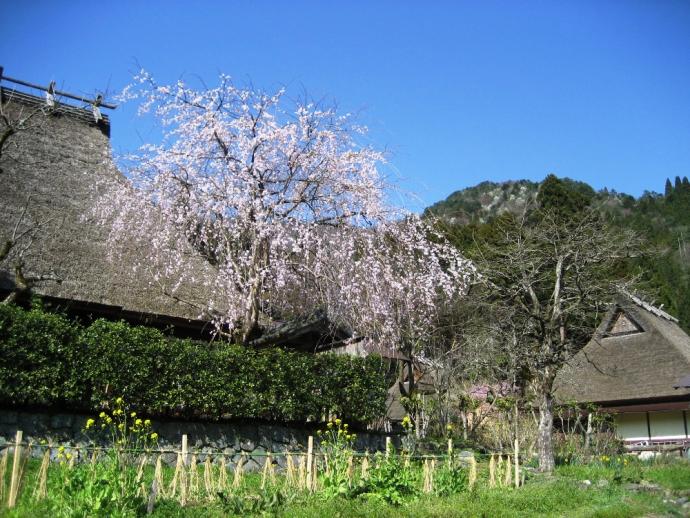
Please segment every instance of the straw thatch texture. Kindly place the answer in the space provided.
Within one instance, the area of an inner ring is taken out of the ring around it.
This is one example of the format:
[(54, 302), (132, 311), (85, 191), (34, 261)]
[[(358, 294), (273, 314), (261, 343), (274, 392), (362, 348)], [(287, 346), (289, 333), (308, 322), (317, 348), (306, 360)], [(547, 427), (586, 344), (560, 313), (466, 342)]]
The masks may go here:
[(679, 379), (690, 373), (690, 338), (677, 324), (671, 316), (665, 317), (663, 312), (653, 312), (629, 297), (622, 298), (608, 313), (590, 341), (559, 373), (556, 380), (556, 394), (559, 401), (607, 403), (651, 399), (676, 398), (690, 395), (690, 390), (674, 389)]
[[(109, 230), (88, 220), (98, 199), (97, 185), (115, 188), (122, 185), (123, 177), (113, 164), (109, 139), (109, 124), (107, 119), (95, 122), (90, 110), (60, 105), (53, 111), (41, 110), (31, 119), (31, 123), (8, 139), (0, 157), (0, 183), (0, 242), (4, 242), (11, 236), (17, 222), (24, 216), (19, 229), (35, 227), (30, 245), (23, 254), (25, 275), (50, 277), (54, 279), (36, 283), (33, 291), (39, 294), (62, 299), (101, 304), (139, 313), (165, 315), (189, 319), (199, 318), (200, 311), (184, 303), (177, 302), (163, 293), (164, 286), (151, 284), (151, 276), (144, 271), (134, 274), (131, 267), (135, 258), (146, 257), (147, 250), (130, 245), (122, 261), (115, 265), (107, 259), (106, 240)], [(44, 101), (40, 98), (4, 89), (2, 93), (3, 110), (10, 118), (23, 116), (44, 106)], [(9, 258), (0, 265), (0, 290), (7, 292), (15, 287), (14, 266)], [(204, 306), (209, 296), (196, 286), (183, 286), (178, 293), (185, 299)], [(209, 266), (190, 252), (189, 267), (202, 272)], [(0, 134), (4, 125), (0, 121)]]

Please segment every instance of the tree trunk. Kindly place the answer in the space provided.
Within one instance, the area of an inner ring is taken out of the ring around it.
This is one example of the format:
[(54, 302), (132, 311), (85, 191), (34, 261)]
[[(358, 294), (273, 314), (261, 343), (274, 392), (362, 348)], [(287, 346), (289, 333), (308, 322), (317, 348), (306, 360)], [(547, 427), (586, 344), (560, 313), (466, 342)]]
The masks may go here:
[(587, 427), (585, 435), (585, 444), (584, 446), (586, 451), (589, 452), (589, 449), (591, 441), (591, 437), (593, 432), (592, 419), (593, 412), (589, 410), (587, 417)]
[(242, 334), (242, 342), (246, 345), (258, 334), (259, 328), (259, 317), (261, 309), (261, 303), (262, 271), (268, 263), (268, 256), (269, 250), (268, 243), (262, 239), (256, 245), (254, 252), (254, 257), (252, 263), (252, 280), (247, 298)]
[(260, 279), (256, 276), (250, 287), (250, 291), (248, 297), (243, 324), (242, 339), (243, 344), (246, 345), (254, 338), (258, 330), (259, 313), (260, 291)]
[(539, 397), (539, 420), (537, 442), (537, 446), (539, 461), (539, 470), (543, 472), (550, 472), (554, 470), (555, 465), (552, 436), (553, 434), (553, 397), (550, 390), (542, 388), (542, 393)]

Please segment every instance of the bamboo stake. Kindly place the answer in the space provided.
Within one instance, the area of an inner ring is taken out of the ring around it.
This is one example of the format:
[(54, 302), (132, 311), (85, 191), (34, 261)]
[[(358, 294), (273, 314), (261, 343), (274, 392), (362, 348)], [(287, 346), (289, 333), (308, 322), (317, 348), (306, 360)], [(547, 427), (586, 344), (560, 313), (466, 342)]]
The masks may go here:
[(219, 475), (217, 483), (217, 487), (218, 491), (226, 491), (228, 481), (227, 476), (227, 469), (225, 455), (222, 455), (219, 466)]
[(385, 454), (386, 458), (388, 458), (390, 454), (391, 450), (391, 438), (390, 436), (386, 436), (385, 443)]
[(470, 458), (470, 464), (468, 478), (468, 485), (471, 490), (474, 486), (477, 479), (477, 463), (473, 454)]
[(361, 477), (362, 479), (366, 479), (368, 475), (369, 461), (369, 457), (368, 452), (366, 452), (361, 465)]
[(182, 437), (182, 460), (185, 467), (188, 465), (188, 438), (187, 434), (183, 434)]
[(495, 455), (491, 454), (489, 465), (489, 487), (493, 489), (496, 485), (496, 476), (495, 478), (496, 472), (496, 468)]
[(159, 452), (159, 454), (156, 461), (154, 473), (154, 480), (156, 484), (155, 491), (152, 491), (155, 493), (154, 497), (156, 497), (159, 493), (161, 496), (165, 496), (164, 488), (163, 475), (162, 460), (162, 456)]
[[(148, 459), (146, 454), (144, 454), (139, 464), (135, 481), (136, 481), (136, 484), (140, 484), (143, 478), (144, 469)], [(147, 491), (145, 487), (144, 488), (143, 495), (146, 495)]]
[(16, 432), (14, 453), (10, 485), (10, 489), (8, 501), (8, 508), (12, 508), (15, 506), (19, 487), (21, 446), (23, 435), (23, 431), (19, 430)]
[(314, 462), (313, 455), (313, 436), (310, 435), (308, 438), (307, 458), (306, 471), (306, 482), (307, 490), (311, 492), (313, 485), (313, 466)]
[(436, 461), (435, 459), (431, 459), (431, 461), (429, 473), (430, 491), (428, 492), (433, 492), (434, 488), (434, 474), (436, 467)]
[(237, 488), (241, 486), (243, 477), (244, 466), (246, 455), (244, 451), (236, 465), (234, 472), (233, 485), (234, 488)]
[(507, 456), (504, 485), (506, 487), (510, 487), (512, 484), (512, 475), (511, 458), (508, 454)]
[(199, 480), (197, 466), (197, 454), (192, 454), (189, 470), (189, 499), (193, 498), (197, 496), (199, 491)]
[(4, 452), (0, 461), (0, 507), (4, 501), (6, 489), (6, 480), (5, 482), (8, 460), (9, 452), (9, 448), (5, 448)]
[(47, 496), (47, 473), (50, 462), (50, 448), (47, 448), (44, 453), (41, 465), (38, 474), (36, 487), (33, 495), (35, 500), (41, 500)]
[(306, 463), (307, 461), (306, 456), (302, 455), (300, 459), (299, 468), (299, 474), (298, 479), (299, 477), (298, 485), (300, 489), (306, 489), (307, 485), (306, 478), (307, 480), (306, 469)]
[(268, 480), (271, 484), (275, 484), (275, 474), (273, 465), (273, 461), (271, 453), (269, 452), (265, 460), (264, 464), (264, 468), (262, 472), (262, 476), (261, 489), (264, 489)]
[(448, 441), (447, 449), (448, 459), (448, 465), (452, 467), (453, 449), (453, 442), (452, 438), (449, 438)]
[(519, 457), (519, 442), (516, 436), (514, 443), (514, 462), (515, 476), (514, 474), (515, 481), (515, 485), (516, 489), (520, 487), (520, 480)]
[(70, 451), (68, 454), (70, 455), (68, 463), (68, 467), (70, 470), (74, 468), (76, 460), (76, 457), (78, 453), (78, 449), (77, 449)]
[(354, 475), (354, 458), (351, 454), (348, 458), (347, 470), (348, 484), (349, 487), (353, 487), (352, 486)]
[(170, 486), (170, 497), (174, 497), (176, 495), (181, 475), (183, 461), (182, 460), (182, 454), (178, 452), (174, 475)]
[(428, 459), (424, 459), (423, 464), (423, 486), (422, 490), (425, 494), (430, 492), (429, 473), (429, 461)]
[(318, 462), (314, 461), (312, 467), (313, 472), (312, 475), (310, 490), (312, 492), (316, 492), (318, 489)]
[(180, 463), (179, 479), (180, 491), (180, 505), (185, 506), (187, 502), (188, 498), (188, 476), (187, 471), (184, 460), (184, 455), (180, 455), (178, 459)]
[(287, 487), (291, 487), (295, 485), (295, 469), (292, 454), (288, 452), (286, 455), (286, 476), (285, 478)]
[(26, 467), (31, 456), (33, 449), (33, 441), (29, 441), (23, 460), (21, 462), (20, 473), (19, 478), (20, 476), (20, 484), (19, 489), (21, 489), (21, 480), (23, 476), (26, 471)]
[(210, 500), (214, 497), (213, 469), (210, 455), (207, 455), (204, 464), (204, 484), (207, 497)]

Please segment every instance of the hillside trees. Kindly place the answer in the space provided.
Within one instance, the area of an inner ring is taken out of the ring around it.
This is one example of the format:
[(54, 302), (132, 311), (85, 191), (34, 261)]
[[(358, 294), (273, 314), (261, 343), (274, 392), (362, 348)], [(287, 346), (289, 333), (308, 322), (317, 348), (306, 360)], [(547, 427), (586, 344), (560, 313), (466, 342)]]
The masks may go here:
[(541, 470), (550, 471), (554, 468), (552, 439), (554, 392), (554, 380), (557, 370), (586, 344), (597, 322), (597, 316), (615, 294), (617, 278), (616, 269), (621, 259), (638, 252), (639, 244), (635, 234), (612, 230), (596, 211), (589, 208), (583, 198), (570, 192), (554, 177), (546, 181), (538, 196), (539, 206), (519, 218), (507, 215), (494, 221), (489, 239), (479, 241), (475, 252), (478, 268), (486, 281), (485, 302), (491, 304), (491, 317), (506, 333), (500, 339), (512, 366), (535, 397), (539, 410), (539, 431), (537, 445)]
[[(443, 301), (463, 293), (472, 269), (452, 247), (430, 237), (429, 224), (388, 204), (389, 187), (380, 171), (385, 154), (361, 143), (364, 131), (348, 116), (307, 101), (288, 101), (283, 90), (272, 94), (235, 86), (227, 76), (221, 76), (219, 86), (197, 90), (180, 81), (170, 86), (160, 86), (144, 72), (123, 97), (141, 100), (140, 111), (153, 113), (162, 125), (164, 135), (161, 143), (145, 146), (128, 160), (126, 188), (111, 190), (102, 198), (99, 221), (112, 227), (110, 243), (114, 258), (124, 242), (145, 242), (151, 251), (145, 265), (158, 276), (205, 287), (212, 296), (198, 307), (201, 316), (212, 318), (218, 331), (248, 344), (262, 332), (262, 323), (271, 318), (283, 319), (321, 306), (335, 324), (350, 328), (354, 334), (412, 348)], [(210, 267), (204, 275), (185, 268), (184, 257), (191, 247)]]

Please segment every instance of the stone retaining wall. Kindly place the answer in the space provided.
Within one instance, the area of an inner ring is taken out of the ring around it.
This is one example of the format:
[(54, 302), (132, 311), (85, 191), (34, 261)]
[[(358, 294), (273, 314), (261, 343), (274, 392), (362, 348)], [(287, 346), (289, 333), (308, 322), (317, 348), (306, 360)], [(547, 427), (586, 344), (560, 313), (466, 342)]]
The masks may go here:
[[(315, 433), (314, 429), (266, 423), (221, 423), (153, 420), (153, 430), (159, 434), (159, 447), (164, 450), (181, 450), (182, 434), (188, 435), (188, 446), (190, 453), (197, 453), (199, 462), (203, 462), (209, 453), (227, 455), (226, 460), (236, 462), (243, 453), (256, 455), (244, 467), (249, 471), (260, 469), (267, 452), (306, 452), (307, 438)], [(53, 443), (83, 448), (93, 445), (82, 431), (87, 420), (91, 415), (26, 411), (0, 410), (0, 450), (12, 444), (17, 430), (23, 430), (24, 441), (38, 443), (43, 440)], [(357, 432), (355, 450), (372, 452), (385, 450), (385, 435), (371, 432)], [(171, 465), (176, 461), (176, 453), (164, 453), (163, 458), (164, 462)], [(281, 466), (284, 462), (284, 457), (276, 456), (275, 460)], [(399, 445), (398, 437), (392, 437), (393, 445)], [(41, 455), (38, 450), (33, 454)]]

